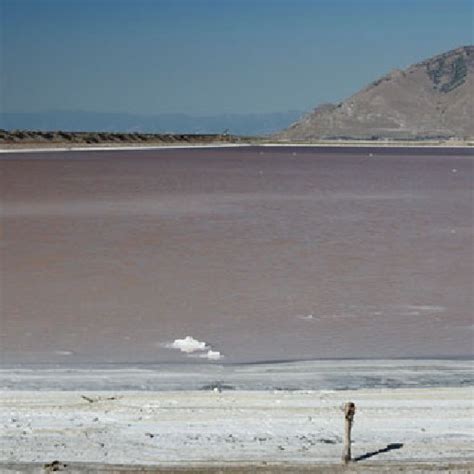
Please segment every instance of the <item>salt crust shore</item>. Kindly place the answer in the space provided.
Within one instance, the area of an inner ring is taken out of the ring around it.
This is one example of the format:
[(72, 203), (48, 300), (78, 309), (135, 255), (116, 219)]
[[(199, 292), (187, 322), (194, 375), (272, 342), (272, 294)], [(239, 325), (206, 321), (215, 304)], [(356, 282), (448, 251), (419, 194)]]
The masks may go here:
[(10, 147), (0, 148), (0, 153), (21, 153), (83, 151), (128, 151), (149, 150), (172, 149), (196, 149), (248, 147), (311, 147), (315, 148), (334, 147), (389, 148), (426, 149), (432, 148), (468, 150), (474, 149), (471, 145), (451, 143), (442, 143), (438, 144), (428, 143), (424, 144), (398, 143), (386, 142), (388, 143), (352, 142), (340, 143), (336, 142), (320, 143), (305, 143), (291, 142), (287, 143), (271, 142), (266, 143), (218, 143), (210, 144), (160, 145), (144, 145), (118, 146), (114, 145), (92, 146), (50, 147), (40, 144), (30, 148)]
[(361, 359), (300, 361), (288, 362), (243, 364), (198, 363), (170, 364), (107, 364), (87, 366), (67, 365), (60, 366), (39, 364), (27, 366), (3, 366), (0, 370), (0, 390), (59, 391), (87, 390), (92, 391), (172, 391), (217, 389), (247, 391), (252, 390), (265, 391), (284, 390), (288, 391), (307, 390), (352, 390), (378, 388), (439, 388), (474, 387), (474, 360), (470, 359), (407, 359), (367, 360)]
[(343, 416), (340, 408), (343, 403), (350, 400), (356, 402), (357, 410), (353, 432), (353, 455), (359, 466), (387, 465), (411, 462), (444, 463), (474, 463), (474, 411), (472, 386), (464, 388), (327, 390), (271, 391), (113, 391), (0, 391), (0, 470), (23, 463), (69, 462), (158, 466), (165, 467), (234, 466), (244, 463), (262, 466), (264, 462), (304, 467), (309, 465), (339, 463), (342, 447)]
[(44, 463), (59, 460), (78, 472), (120, 472), (157, 466), (165, 472), (340, 472), (339, 462), (342, 448), (343, 420), (341, 404), (353, 400), (357, 406), (353, 438), (353, 456), (358, 460), (348, 472), (427, 472), (444, 469), (460, 473), (469, 472), (474, 465), (474, 399), (473, 360), (337, 360), (235, 365), (203, 364), (159, 364), (136, 367), (46, 367), (4, 367), (0, 372), (0, 472), (42, 472)]
[(171, 149), (210, 148), (228, 148), (248, 146), (253, 146), (248, 144), (232, 144), (227, 143), (223, 144), (207, 144), (169, 145), (148, 145), (118, 146), (112, 145), (96, 146), (46, 147), (39, 145), (32, 148), (0, 148), (0, 153), (24, 153), (47, 152), (83, 151), (118, 151), (122, 150), (129, 151), (148, 150)]

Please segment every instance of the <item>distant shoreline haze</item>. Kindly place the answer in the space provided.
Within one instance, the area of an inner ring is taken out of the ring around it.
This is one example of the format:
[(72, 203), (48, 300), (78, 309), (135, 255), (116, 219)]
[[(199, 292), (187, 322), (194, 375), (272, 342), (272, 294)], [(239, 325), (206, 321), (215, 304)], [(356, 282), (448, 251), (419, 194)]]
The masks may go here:
[(293, 110), (292, 111), (268, 113), (230, 114), (206, 115), (200, 116), (181, 113), (171, 113), (152, 115), (79, 111), (51, 111), (27, 113), (0, 113), (0, 129), (9, 130), (26, 130), (49, 131), (53, 130), (85, 132), (121, 132), (158, 133), (184, 133), (215, 134), (228, 133), (236, 135), (262, 135), (274, 133), (288, 127), (302, 116), (305, 112)]

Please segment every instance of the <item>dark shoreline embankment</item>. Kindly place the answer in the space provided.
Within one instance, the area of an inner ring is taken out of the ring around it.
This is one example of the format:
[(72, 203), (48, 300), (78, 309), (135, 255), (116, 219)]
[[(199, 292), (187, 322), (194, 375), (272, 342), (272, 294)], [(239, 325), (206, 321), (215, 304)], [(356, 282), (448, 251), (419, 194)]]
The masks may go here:
[(236, 143), (244, 138), (226, 134), (179, 134), (171, 133), (167, 134), (139, 133), (99, 132), (80, 132), (54, 131), (0, 130), (0, 145), (31, 145), (35, 146), (84, 145), (132, 145), (167, 144), (177, 144), (230, 143)]

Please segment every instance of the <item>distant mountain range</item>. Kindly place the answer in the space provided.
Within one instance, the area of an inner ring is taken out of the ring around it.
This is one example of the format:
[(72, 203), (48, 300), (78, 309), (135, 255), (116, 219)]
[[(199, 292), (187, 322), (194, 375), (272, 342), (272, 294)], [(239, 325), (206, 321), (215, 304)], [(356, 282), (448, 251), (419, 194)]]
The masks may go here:
[(227, 114), (211, 116), (194, 116), (183, 114), (160, 114), (153, 116), (146, 116), (117, 113), (101, 113), (77, 111), (48, 111), (50, 112), (26, 113), (0, 113), (0, 129), (8, 130), (71, 131), (161, 133), (174, 133), (219, 134), (227, 130), (229, 134), (250, 136), (271, 134), (288, 126), (302, 115), (302, 111), (292, 111), (277, 113), (251, 114)]
[(322, 104), (283, 131), (275, 135), (276, 138), (291, 140), (336, 139), (348, 138), (363, 139), (391, 138), (402, 139), (445, 138), (474, 138), (474, 46), (464, 46), (415, 64), (404, 70), (395, 70), (377, 80), (359, 92), (338, 104)]

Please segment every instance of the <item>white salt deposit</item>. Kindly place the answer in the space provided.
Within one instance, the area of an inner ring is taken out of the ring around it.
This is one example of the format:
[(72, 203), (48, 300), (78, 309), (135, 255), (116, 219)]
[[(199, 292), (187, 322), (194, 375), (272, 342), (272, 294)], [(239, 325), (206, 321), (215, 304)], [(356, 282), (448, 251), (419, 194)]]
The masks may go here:
[(401, 313), (402, 316), (417, 316), (421, 315), (421, 312), (419, 311), (409, 311), (407, 312)]
[(434, 305), (414, 305), (410, 306), (410, 305), (408, 306), (412, 308), (415, 310), (425, 311), (436, 312), (442, 312), (446, 310), (446, 308), (442, 306)]
[(177, 339), (172, 343), (168, 346), (171, 348), (180, 350), (182, 352), (190, 354), (191, 353), (208, 349), (207, 343), (198, 340), (190, 336), (187, 336), (183, 339)]
[(403, 313), (412, 312), (417, 312), (425, 314), (430, 313), (441, 313), (447, 310), (445, 307), (437, 305), (419, 305), (408, 304), (404, 305), (400, 305), (393, 308)]
[(211, 360), (219, 360), (223, 358), (222, 354), (218, 351), (209, 350), (204, 354), (200, 354), (199, 357), (201, 358), (205, 358)]
[(190, 336), (187, 336), (183, 339), (177, 339), (172, 343), (164, 345), (168, 348), (176, 349), (193, 357), (197, 357), (206, 359), (211, 360), (219, 360), (223, 358), (223, 355), (218, 351), (213, 350), (211, 346), (207, 343), (203, 341), (200, 341)]
[(306, 320), (310, 320), (314, 319), (314, 318), (313, 314), (309, 314), (307, 315), (298, 315), (297, 317), (300, 319)]

